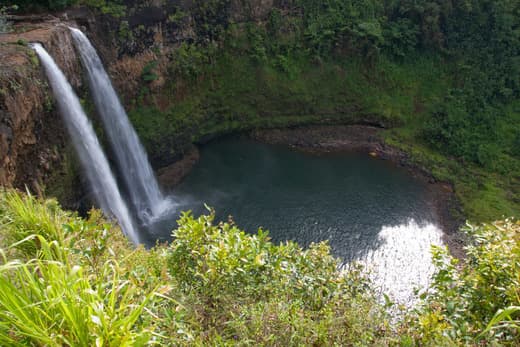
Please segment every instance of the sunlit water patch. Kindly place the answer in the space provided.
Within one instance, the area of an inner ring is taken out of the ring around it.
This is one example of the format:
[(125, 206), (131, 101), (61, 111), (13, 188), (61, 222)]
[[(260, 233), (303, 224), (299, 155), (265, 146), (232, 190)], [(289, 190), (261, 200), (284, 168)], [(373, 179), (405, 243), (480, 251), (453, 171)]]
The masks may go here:
[(414, 178), (405, 170), (387, 162), (359, 154), (343, 154), (309, 155), (283, 147), (266, 145), (246, 140), (226, 139), (209, 144), (201, 149), (201, 159), (187, 178), (172, 192), (178, 205), (174, 213), (158, 221), (151, 229), (151, 241), (168, 239), (181, 210), (191, 210), (196, 214), (207, 213), (204, 203), (215, 208), (218, 220), (227, 220), (229, 215), (243, 229), (254, 233), (260, 226), (268, 230), (274, 242), (293, 240), (305, 247), (314, 242), (328, 240), (333, 254), (342, 259), (345, 265), (355, 261), (366, 263), (377, 286), (398, 303), (412, 303), (414, 287), (425, 287), (432, 272), (430, 252), (430, 244), (441, 244), (441, 233), (427, 185)]
[(412, 304), (417, 298), (414, 292), (425, 290), (430, 282), (430, 278), (434, 270), (431, 253), (431, 245), (442, 246), (442, 229), (431, 223), (420, 225), (413, 219), (403, 224), (392, 226), (383, 226), (378, 235), (379, 247), (370, 251), (359, 261), (366, 266), (369, 276), (376, 285), (376, 289), (381, 295), (386, 294), (395, 304)]

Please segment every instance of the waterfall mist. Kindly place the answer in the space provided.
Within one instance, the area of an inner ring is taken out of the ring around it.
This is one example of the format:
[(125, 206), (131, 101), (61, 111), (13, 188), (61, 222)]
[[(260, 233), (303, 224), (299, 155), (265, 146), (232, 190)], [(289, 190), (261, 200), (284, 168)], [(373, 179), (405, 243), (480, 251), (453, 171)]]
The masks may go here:
[(98, 112), (102, 120), (109, 142), (114, 153), (116, 164), (119, 169), (132, 204), (141, 222), (146, 224), (166, 211), (170, 208), (170, 202), (163, 197), (144, 149), (118, 97), (95, 49), (85, 35), (78, 29), (70, 28), (75, 44), (88, 77), (91, 92)]
[(45, 70), (60, 111), (64, 119), (73, 144), (77, 152), (95, 198), (100, 207), (106, 214), (115, 216), (126, 235), (135, 243), (139, 243), (139, 236), (135, 229), (129, 210), (121, 195), (107, 159), (102, 149), (92, 126), (82, 108), (78, 98), (63, 73), (56, 64), (53, 59), (40, 44), (36, 43), (31, 45), (38, 55)]

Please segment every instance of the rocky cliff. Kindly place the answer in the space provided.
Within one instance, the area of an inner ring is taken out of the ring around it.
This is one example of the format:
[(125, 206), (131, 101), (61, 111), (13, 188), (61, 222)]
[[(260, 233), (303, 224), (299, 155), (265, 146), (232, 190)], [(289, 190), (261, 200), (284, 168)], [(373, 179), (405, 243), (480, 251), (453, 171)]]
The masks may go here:
[[(154, 105), (164, 110), (172, 105), (172, 99), (162, 91), (172, 54), (183, 42), (206, 41), (214, 39), (215, 31), (231, 22), (261, 21), (267, 16), (274, 0), (238, 1), (215, 1), (209, 7), (198, 1), (153, 1), (145, 4), (130, 0), (125, 2), (126, 9), (123, 16), (116, 17), (84, 8), (75, 8), (53, 15), (17, 17), (11, 34), (0, 35), (0, 184), (39, 192), (44, 186), (64, 184), (63, 180), (74, 180), (78, 183), (77, 177), (59, 177), (65, 175), (70, 175), (64, 165), (69, 165), (67, 157), (72, 155), (68, 149), (68, 138), (57, 110), (43, 70), (28, 43), (40, 41), (54, 58), (80, 96), (87, 95), (83, 87), (82, 69), (76, 56), (67, 25), (79, 27), (86, 32), (98, 50), (108, 69), (115, 86), (127, 107), (138, 97), (143, 80), (143, 72), (152, 62), (155, 79), (146, 85), (153, 97)], [(169, 164), (173, 158), (167, 158), (163, 164)]]
[(62, 164), (67, 146), (67, 138), (61, 119), (54, 106), (54, 101), (43, 71), (35, 54), (26, 43), (33, 42), (41, 42), (50, 53), (76, 89), (81, 86), (81, 67), (75, 57), (74, 49), (65, 22), (53, 20), (40, 24), (26, 23), (15, 26), (15, 34), (0, 35), (0, 185), (17, 187), (22, 189), (26, 187), (38, 193), (44, 184), (46, 185)]

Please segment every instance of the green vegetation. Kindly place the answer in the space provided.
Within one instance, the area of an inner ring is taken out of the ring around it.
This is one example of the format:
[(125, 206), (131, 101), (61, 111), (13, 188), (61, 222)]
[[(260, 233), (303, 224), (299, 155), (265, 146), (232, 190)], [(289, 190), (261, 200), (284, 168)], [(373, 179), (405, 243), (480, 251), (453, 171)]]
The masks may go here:
[(458, 260), (451, 257), (445, 249), (434, 248), (433, 253), (437, 271), (433, 279), (433, 284), (419, 315), (419, 324), (412, 327), (422, 342), (433, 341), (438, 345), (445, 345), (451, 343), (473, 344), (477, 340), (486, 345), (492, 345), (494, 340), (499, 339), (503, 345), (519, 345), (520, 338), (520, 222), (513, 220), (506, 220), (479, 226), (468, 225), (465, 231), (472, 241), (466, 248), (467, 255), (466, 264), (460, 269)]
[(0, 4), (0, 34), (3, 34), (8, 33), (12, 30), (11, 25), (11, 24), (7, 18), (8, 12), (11, 11), (17, 10), (18, 7), (16, 5), (8, 6), (7, 6)]
[[(126, 14), (126, 7), (123, 3), (123, 1), (117, 0), (13, 0), (15, 1), (7, 0), (0, 0), (0, 8), (8, 8), (23, 13), (53, 11), (63, 10), (64, 9), (76, 5), (84, 5), (99, 10), (101, 13), (111, 15), (115, 17), (120, 17)], [(14, 2), (15, 6), (11, 6)]]
[[(271, 8), (246, 2), (233, 3), (228, 0), (196, 1), (184, 5), (166, 1), (161, 5), (164, 16), (149, 18), (146, 9), (157, 5), (119, 0), (18, 0), (21, 12), (39, 8), (55, 10), (74, 5), (85, 5), (116, 19), (111, 24), (120, 55), (133, 54), (145, 49), (152, 49), (168, 67), (167, 71), (157, 71), (153, 62), (141, 74), (142, 88), (134, 97), (131, 116), (154, 162), (171, 162), (192, 142), (224, 133), (261, 127), (288, 126), (313, 123), (375, 123), (391, 129), (386, 135), (387, 141), (413, 154), (412, 160), (431, 171), (437, 179), (449, 181), (454, 184), (466, 216), (478, 222), (518, 214), (520, 210), (520, 71), (519, 1), (510, 0), (472, 0), (455, 2), (446, 0), (392, 1), (364, 0), (293, 0), (280, 2)], [(180, 46), (172, 49), (153, 42), (154, 24), (147, 22), (161, 20), (166, 40), (177, 33), (192, 32), (194, 37), (180, 39)], [(160, 77), (166, 79), (165, 87), (154, 93), (150, 85)], [(135, 22), (142, 12), (143, 23)], [(260, 7), (265, 14), (254, 14)]]
[(346, 272), (340, 272), (325, 243), (315, 244), (305, 251), (292, 242), (276, 245), (270, 242), (267, 233), (261, 230), (255, 235), (246, 234), (232, 223), (213, 224), (213, 213), (195, 218), (187, 212), (182, 216), (171, 244), (157, 246), (152, 249), (133, 248), (119, 230), (102, 219), (98, 211), (92, 210), (87, 220), (62, 210), (54, 200), (41, 201), (9, 190), (0, 194), (0, 339), (2, 345), (94, 346), (193, 345), (259, 345), (282, 346), (317, 345), (446, 346), (488, 344), (516, 345), (520, 343), (519, 312), (520, 223), (512, 220), (466, 229), (472, 241), (467, 249), (468, 260), (463, 269), (442, 249), (434, 249), (437, 270), (431, 292), (424, 295), (423, 305), (416, 311), (405, 312), (402, 320), (392, 322), (384, 311), (386, 307), (377, 303), (366, 279), (361, 275), (360, 268), (353, 266)]
[(14, 9), (23, 12), (35, 11), (52, 10), (59, 10), (72, 5), (73, 5), (79, 2), (76, 0), (21, 0), (10, 1), (4, 0), (0, 0), (0, 6), (10, 6), (14, 4), (18, 8)]

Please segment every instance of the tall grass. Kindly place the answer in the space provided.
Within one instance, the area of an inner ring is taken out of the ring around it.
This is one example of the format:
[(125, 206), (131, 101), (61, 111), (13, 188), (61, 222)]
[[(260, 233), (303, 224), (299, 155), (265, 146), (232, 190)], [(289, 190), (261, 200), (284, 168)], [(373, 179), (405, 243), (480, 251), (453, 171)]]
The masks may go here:
[(58, 203), (54, 200), (47, 200), (42, 203), (37, 199), (30, 195), (22, 195), (14, 191), (8, 191), (0, 194), (0, 228), (10, 231), (1, 233), (6, 240), (6, 244), (10, 244), (27, 257), (35, 256), (40, 248), (38, 235), (44, 239), (50, 241), (56, 241), (62, 245), (64, 241), (64, 234), (61, 226), (69, 215), (60, 209)]
[(52, 346), (131, 346), (142, 345), (150, 339), (150, 332), (145, 329), (133, 330), (134, 325), (143, 311), (149, 295), (139, 302), (134, 301), (138, 290), (127, 281), (121, 278), (116, 263), (107, 263), (104, 267), (105, 275), (94, 279), (88, 277), (80, 266), (72, 266), (56, 260), (32, 260), (24, 263), (17, 261), (8, 262), (0, 267), (0, 319), (4, 328), (9, 327), (10, 334), (0, 334), (0, 344), (5, 345), (13, 344), (17, 341)]
[[(92, 248), (97, 246), (95, 241), (88, 245), (82, 242), (82, 233), (88, 234), (89, 223), (80, 223), (78, 218), (61, 210), (54, 200), (42, 202), (32, 196), (24, 196), (12, 191), (1, 194), (1, 212), (3, 243), (7, 248), (1, 250), (0, 281), (0, 345), (93, 346), (141, 346), (151, 339), (153, 324), (136, 324), (147, 320), (144, 308), (154, 295), (153, 289), (146, 292), (129, 278), (127, 269), (121, 267), (116, 259), (108, 259), (103, 262), (92, 262)], [(74, 248), (76, 243), (86, 248)]]

